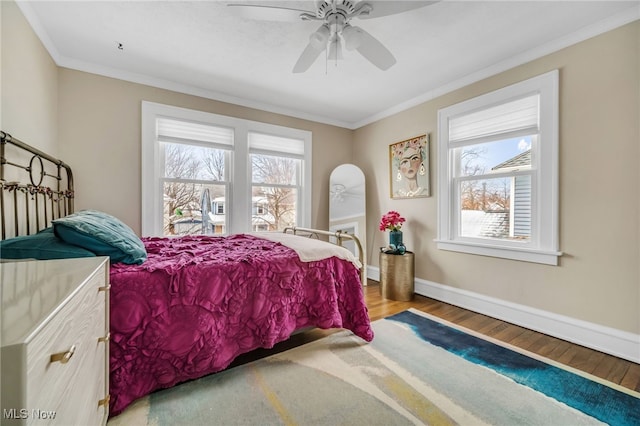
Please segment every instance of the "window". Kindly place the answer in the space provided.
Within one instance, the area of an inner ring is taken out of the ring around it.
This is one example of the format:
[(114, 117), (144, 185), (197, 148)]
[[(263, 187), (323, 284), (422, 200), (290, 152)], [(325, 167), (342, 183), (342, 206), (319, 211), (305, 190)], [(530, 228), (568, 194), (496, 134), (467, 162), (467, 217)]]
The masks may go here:
[(262, 215), (266, 214), (266, 210), (264, 205), (261, 201), (261, 203), (258, 203), (254, 204), (254, 215)]
[(246, 232), (252, 230), (278, 230), (288, 226), (310, 226), (311, 152), (311, 132), (147, 102), (142, 103), (142, 235), (226, 234)]
[(252, 170), (252, 193), (255, 210), (252, 220), (252, 230), (267, 230), (283, 229), (296, 224), (297, 205), (299, 204), (299, 195), (303, 192), (301, 188), (304, 153), (304, 145), (301, 141), (252, 132), (249, 135), (249, 148)]
[[(224, 211), (224, 201), (229, 195), (230, 181), (228, 172), (233, 151), (233, 129), (208, 125), (159, 116), (156, 120), (156, 134), (157, 152), (159, 157), (157, 186), (162, 192), (162, 235), (176, 235), (225, 233), (227, 220)], [(217, 207), (213, 209), (212, 198)]]
[(224, 215), (224, 201), (219, 200), (214, 202), (214, 207), (213, 211), (215, 212), (214, 214), (220, 215)]
[(438, 248), (448, 250), (556, 265), (561, 254), (558, 250), (558, 72), (554, 71), (520, 83), (440, 110), (438, 114), (439, 158)]

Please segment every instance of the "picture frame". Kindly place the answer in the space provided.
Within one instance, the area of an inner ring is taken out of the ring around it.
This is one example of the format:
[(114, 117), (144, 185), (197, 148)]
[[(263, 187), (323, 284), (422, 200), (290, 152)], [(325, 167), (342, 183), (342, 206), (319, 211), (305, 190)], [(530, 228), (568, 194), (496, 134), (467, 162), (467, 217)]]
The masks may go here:
[(390, 198), (395, 199), (420, 198), (430, 196), (430, 166), (429, 155), (430, 135), (427, 133), (422, 135), (390, 144), (389, 146), (390, 190)]

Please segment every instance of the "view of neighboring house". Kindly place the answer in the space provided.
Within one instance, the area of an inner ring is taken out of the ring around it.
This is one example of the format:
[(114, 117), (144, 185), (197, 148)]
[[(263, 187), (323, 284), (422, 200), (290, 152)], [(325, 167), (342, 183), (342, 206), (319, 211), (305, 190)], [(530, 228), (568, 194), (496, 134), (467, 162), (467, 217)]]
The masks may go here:
[[(176, 235), (199, 234), (214, 235), (221, 235), (226, 233), (226, 208), (225, 197), (215, 197), (200, 208), (181, 212), (180, 216), (173, 216), (172, 222), (173, 226), (173, 233)], [(282, 223), (290, 225), (295, 225), (295, 218), (293, 212), (288, 215), (293, 217), (283, 217), (278, 219), (272, 214), (267, 197), (253, 197), (252, 198), (252, 212), (251, 223), (252, 231), (272, 231), (278, 229), (277, 223)], [(209, 198), (202, 197), (205, 201)], [(205, 213), (203, 222), (203, 210)]]
[[(528, 238), (531, 234), (531, 179), (529, 175), (511, 177), (511, 190), (509, 207), (508, 226), (508, 236), (515, 239)], [(531, 151), (530, 149), (494, 167), (492, 170), (498, 170), (511, 169), (516, 170), (524, 168), (531, 169)]]
[[(505, 178), (504, 187), (508, 189), (508, 196), (504, 203), (487, 203), (483, 210), (462, 210), (462, 228), (465, 235), (492, 238), (498, 238), (520, 240), (527, 240), (531, 234), (531, 180), (530, 175), (526, 175), (517, 175)], [(531, 150), (529, 149), (493, 167), (491, 171), (495, 172), (514, 171), (531, 168)]]

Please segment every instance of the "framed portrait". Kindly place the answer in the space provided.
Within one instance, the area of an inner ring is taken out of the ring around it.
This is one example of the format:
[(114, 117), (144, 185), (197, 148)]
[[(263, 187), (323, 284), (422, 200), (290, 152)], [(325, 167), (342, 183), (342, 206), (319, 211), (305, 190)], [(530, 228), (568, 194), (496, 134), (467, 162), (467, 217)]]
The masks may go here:
[(429, 155), (429, 134), (425, 134), (413, 138), (394, 143), (389, 146), (390, 172), (390, 195), (392, 199), (400, 199), (426, 197), (430, 196), (430, 178)]

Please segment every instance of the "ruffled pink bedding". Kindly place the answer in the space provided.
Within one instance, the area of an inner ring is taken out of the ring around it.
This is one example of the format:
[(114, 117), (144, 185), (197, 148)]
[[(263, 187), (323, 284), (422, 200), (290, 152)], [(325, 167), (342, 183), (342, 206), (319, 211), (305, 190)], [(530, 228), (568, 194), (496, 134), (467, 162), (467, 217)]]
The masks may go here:
[(235, 235), (227, 237), (194, 236), (177, 238), (142, 238), (148, 253), (148, 260), (141, 265), (114, 264), (111, 268), (110, 416), (117, 415), (133, 401), (153, 391), (224, 369), (239, 355), (260, 347), (271, 348), (275, 343), (285, 340), (297, 329), (309, 326), (324, 328), (346, 328), (366, 341), (372, 341), (373, 334), (363, 296), (358, 270), (352, 263), (335, 257), (306, 263), (300, 261), (295, 251), (278, 243), (249, 235)]

